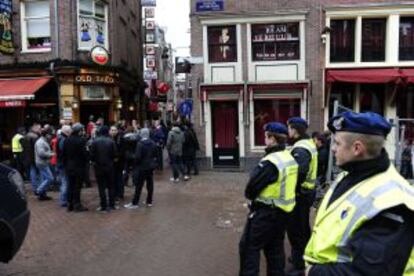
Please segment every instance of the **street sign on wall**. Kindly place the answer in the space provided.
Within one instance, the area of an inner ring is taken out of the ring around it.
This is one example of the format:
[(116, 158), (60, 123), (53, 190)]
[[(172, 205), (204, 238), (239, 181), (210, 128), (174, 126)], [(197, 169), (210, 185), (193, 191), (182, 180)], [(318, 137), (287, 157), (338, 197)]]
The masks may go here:
[(196, 12), (200, 12), (217, 11), (223, 11), (224, 9), (224, 0), (198, 0), (196, 3)]
[(151, 6), (156, 6), (156, 0), (141, 0), (141, 3), (142, 7)]

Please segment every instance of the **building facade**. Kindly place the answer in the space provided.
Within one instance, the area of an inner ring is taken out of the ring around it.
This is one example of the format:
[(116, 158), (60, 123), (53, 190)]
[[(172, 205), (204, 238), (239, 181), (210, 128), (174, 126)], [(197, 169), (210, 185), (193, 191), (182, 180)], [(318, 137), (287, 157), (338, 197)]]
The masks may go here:
[[(0, 29), (3, 39), (0, 43), (0, 127), (3, 142), (9, 141), (16, 128), (34, 122), (57, 124), (60, 119), (64, 118), (76, 122), (87, 123), (89, 116), (103, 117), (107, 123), (123, 119), (139, 119), (145, 87), (142, 78), (142, 66), (141, 9), (139, 1), (75, 0), (71, 1), (55, 0), (45, 0), (9, 1), (5, 0), (0, 7), (1, 13), (7, 20), (3, 20)], [(94, 63), (92, 59), (103, 65)], [(90, 52), (95, 48), (94, 55)]]
[[(192, 65), (193, 85), (195, 92), (193, 118), (202, 146), (201, 159), (208, 168), (231, 167), (242, 170), (250, 168), (262, 156), (264, 147), (263, 126), (270, 121), (286, 122), (290, 116), (300, 116), (310, 122), (310, 131), (323, 131), (333, 108), (333, 100), (338, 100), (341, 105), (357, 111), (372, 110), (393, 119), (397, 117), (414, 118), (411, 82), (411, 62), (413, 4), (394, 1), (299, 1), (242, 0), (212, 1), (192, 0), (191, 5), (192, 38), (191, 53), (193, 60), (203, 60)], [(387, 147), (393, 158), (397, 131), (390, 136)]]

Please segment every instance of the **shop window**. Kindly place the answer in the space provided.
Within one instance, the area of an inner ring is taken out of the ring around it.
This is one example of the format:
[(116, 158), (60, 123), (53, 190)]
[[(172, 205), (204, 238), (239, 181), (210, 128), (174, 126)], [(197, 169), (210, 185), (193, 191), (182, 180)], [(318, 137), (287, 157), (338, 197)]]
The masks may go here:
[(362, 19), (362, 53), (361, 58), (363, 62), (370, 62), (385, 61), (385, 53), (386, 31), (386, 19)]
[(299, 60), (300, 55), (299, 23), (268, 24), (258, 24), (252, 25), (252, 57), (253, 61), (264, 61), (287, 60)]
[(236, 26), (217, 26), (212, 27), (208, 27), (208, 43), (209, 61), (210, 63), (229, 62), (237, 62), (237, 47), (236, 30)]
[(414, 60), (414, 17), (401, 17), (400, 19), (399, 32), (399, 60)]
[(22, 47), (23, 51), (50, 51), (51, 47), (50, 22), (50, 10), (49, 1), (26, 1), (21, 3), (22, 25)]
[(331, 29), (330, 36), (330, 62), (354, 62), (355, 42), (355, 20), (332, 20), (330, 25)]
[(384, 115), (385, 90), (385, 85), (381, 84), (361, 84), (360, 93), (360, 112), (372, 111), (381, 115)]
[(408, 86), (400, 91), (398, 91), (397, 102), (397, 116), (400, 118), (413, 118), (414, 120), (414, 85), (408, 85)]
[(264, 135), (263, 128), (265, 124), (272, 121), (276, 121), (286, 123), (289, 118), (295, 116), (300, 116), (300, 99), (274, 99), (270, 100), (268, 99), (264, 100), (254, 100), (254, 137), (256, 146), (264, 146)]
[(329, 117), (333, 117), (334, 107), (334, 101), (337, 100), (340, 107), (338, 111), (338, 113), (344, 112), (348, 109), (352, 110), (353, 108), (354, 97), (355, 85), (353, 84), (336, 82), (332, 84), (330, 95), (329, 104)]
[(93, 47), (97, 45), (102, 46), (108, 48), (108, 34), (107, 30), (108, 16), (108, 5), (102, 1), (98, 0), (79, 0), (79, 9), (78, 32), (79, 48), (88, 50)]

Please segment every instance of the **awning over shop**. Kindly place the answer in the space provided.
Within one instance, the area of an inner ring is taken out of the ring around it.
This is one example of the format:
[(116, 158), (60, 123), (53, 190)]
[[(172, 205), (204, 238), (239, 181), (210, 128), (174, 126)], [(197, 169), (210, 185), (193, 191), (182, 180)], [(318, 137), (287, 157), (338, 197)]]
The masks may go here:
[(42, 87), (52, 79), (49, 77), (42, 77), (44, 78), (24, 79), (0, 79), (0, 101), (10, 101), (25, 100), (29, 100), (34, 99), (34, 94)]
[(414, 83), (414, 68), (408, 68), (404, 69), (401, 69), (402, 74), (404, 77), (404, 81), (407, 83), (412, 83), (410, 84)]
[[(371, 69), (352, 69), (330, 70), (326, 71), (326, 83), (339, 82), (362, 83), (398, 83), (403, 80), (405, 76), (400, 69), (390, 68), (385, 69), (383, 68), (375, 68)], [(414, 79), (414, 71), (413, 73), (413, 81)]]

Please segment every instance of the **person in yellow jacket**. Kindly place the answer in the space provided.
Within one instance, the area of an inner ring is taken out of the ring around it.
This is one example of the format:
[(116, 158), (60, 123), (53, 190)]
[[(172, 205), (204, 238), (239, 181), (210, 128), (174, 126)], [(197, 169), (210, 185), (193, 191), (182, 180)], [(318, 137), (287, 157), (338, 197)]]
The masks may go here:
[(13, 163), (13, 167), (23, 176), (27, 175), (25, 173), (23, 161), (23, 150), (22, 141), (26, 132), (24, 127), (20, 127), (17, 129), (17, 133), (13, 136), (12, 141), (12, 145)]
[(325, 196), (318, 211), (310, 240), (307, 245), (304, 257), (307, 265), (307, 275), (370, 275), (381, 276), (414, 275), (414, 189), (397, 171), (390, 161), (384, 147), (385, 138), (391, 129), (391, 125), (381, 116), (373, 112), (357, 113), (349, 111), (334, 117), (328, 122), (328, 127), (334, 134), (333, 152), (335, 155), (337, 164), (344, 172), (339, 175)]
[(247, 199), (251, 200), (250, 209), (244, 231), (239, 244), (240, 260), (240, 276), (254, 276), (259, 275), (260, 259), (260, 253), (263, 249), (267, 262), (267, 275), (271, 276), (284, 275), (285, 256), (283, 243), (288, 216), (292, 211), (295, 205), (295, 190), (297, 179), (298, 165), (289, 152), (284, 148), (287, 140), (287, 127), (281, 123), (273, 122), (265, 125), (265, 135), (266, 153), (265, 155), (251, 173), (250, 178), (245, 191), (245, 195)]

